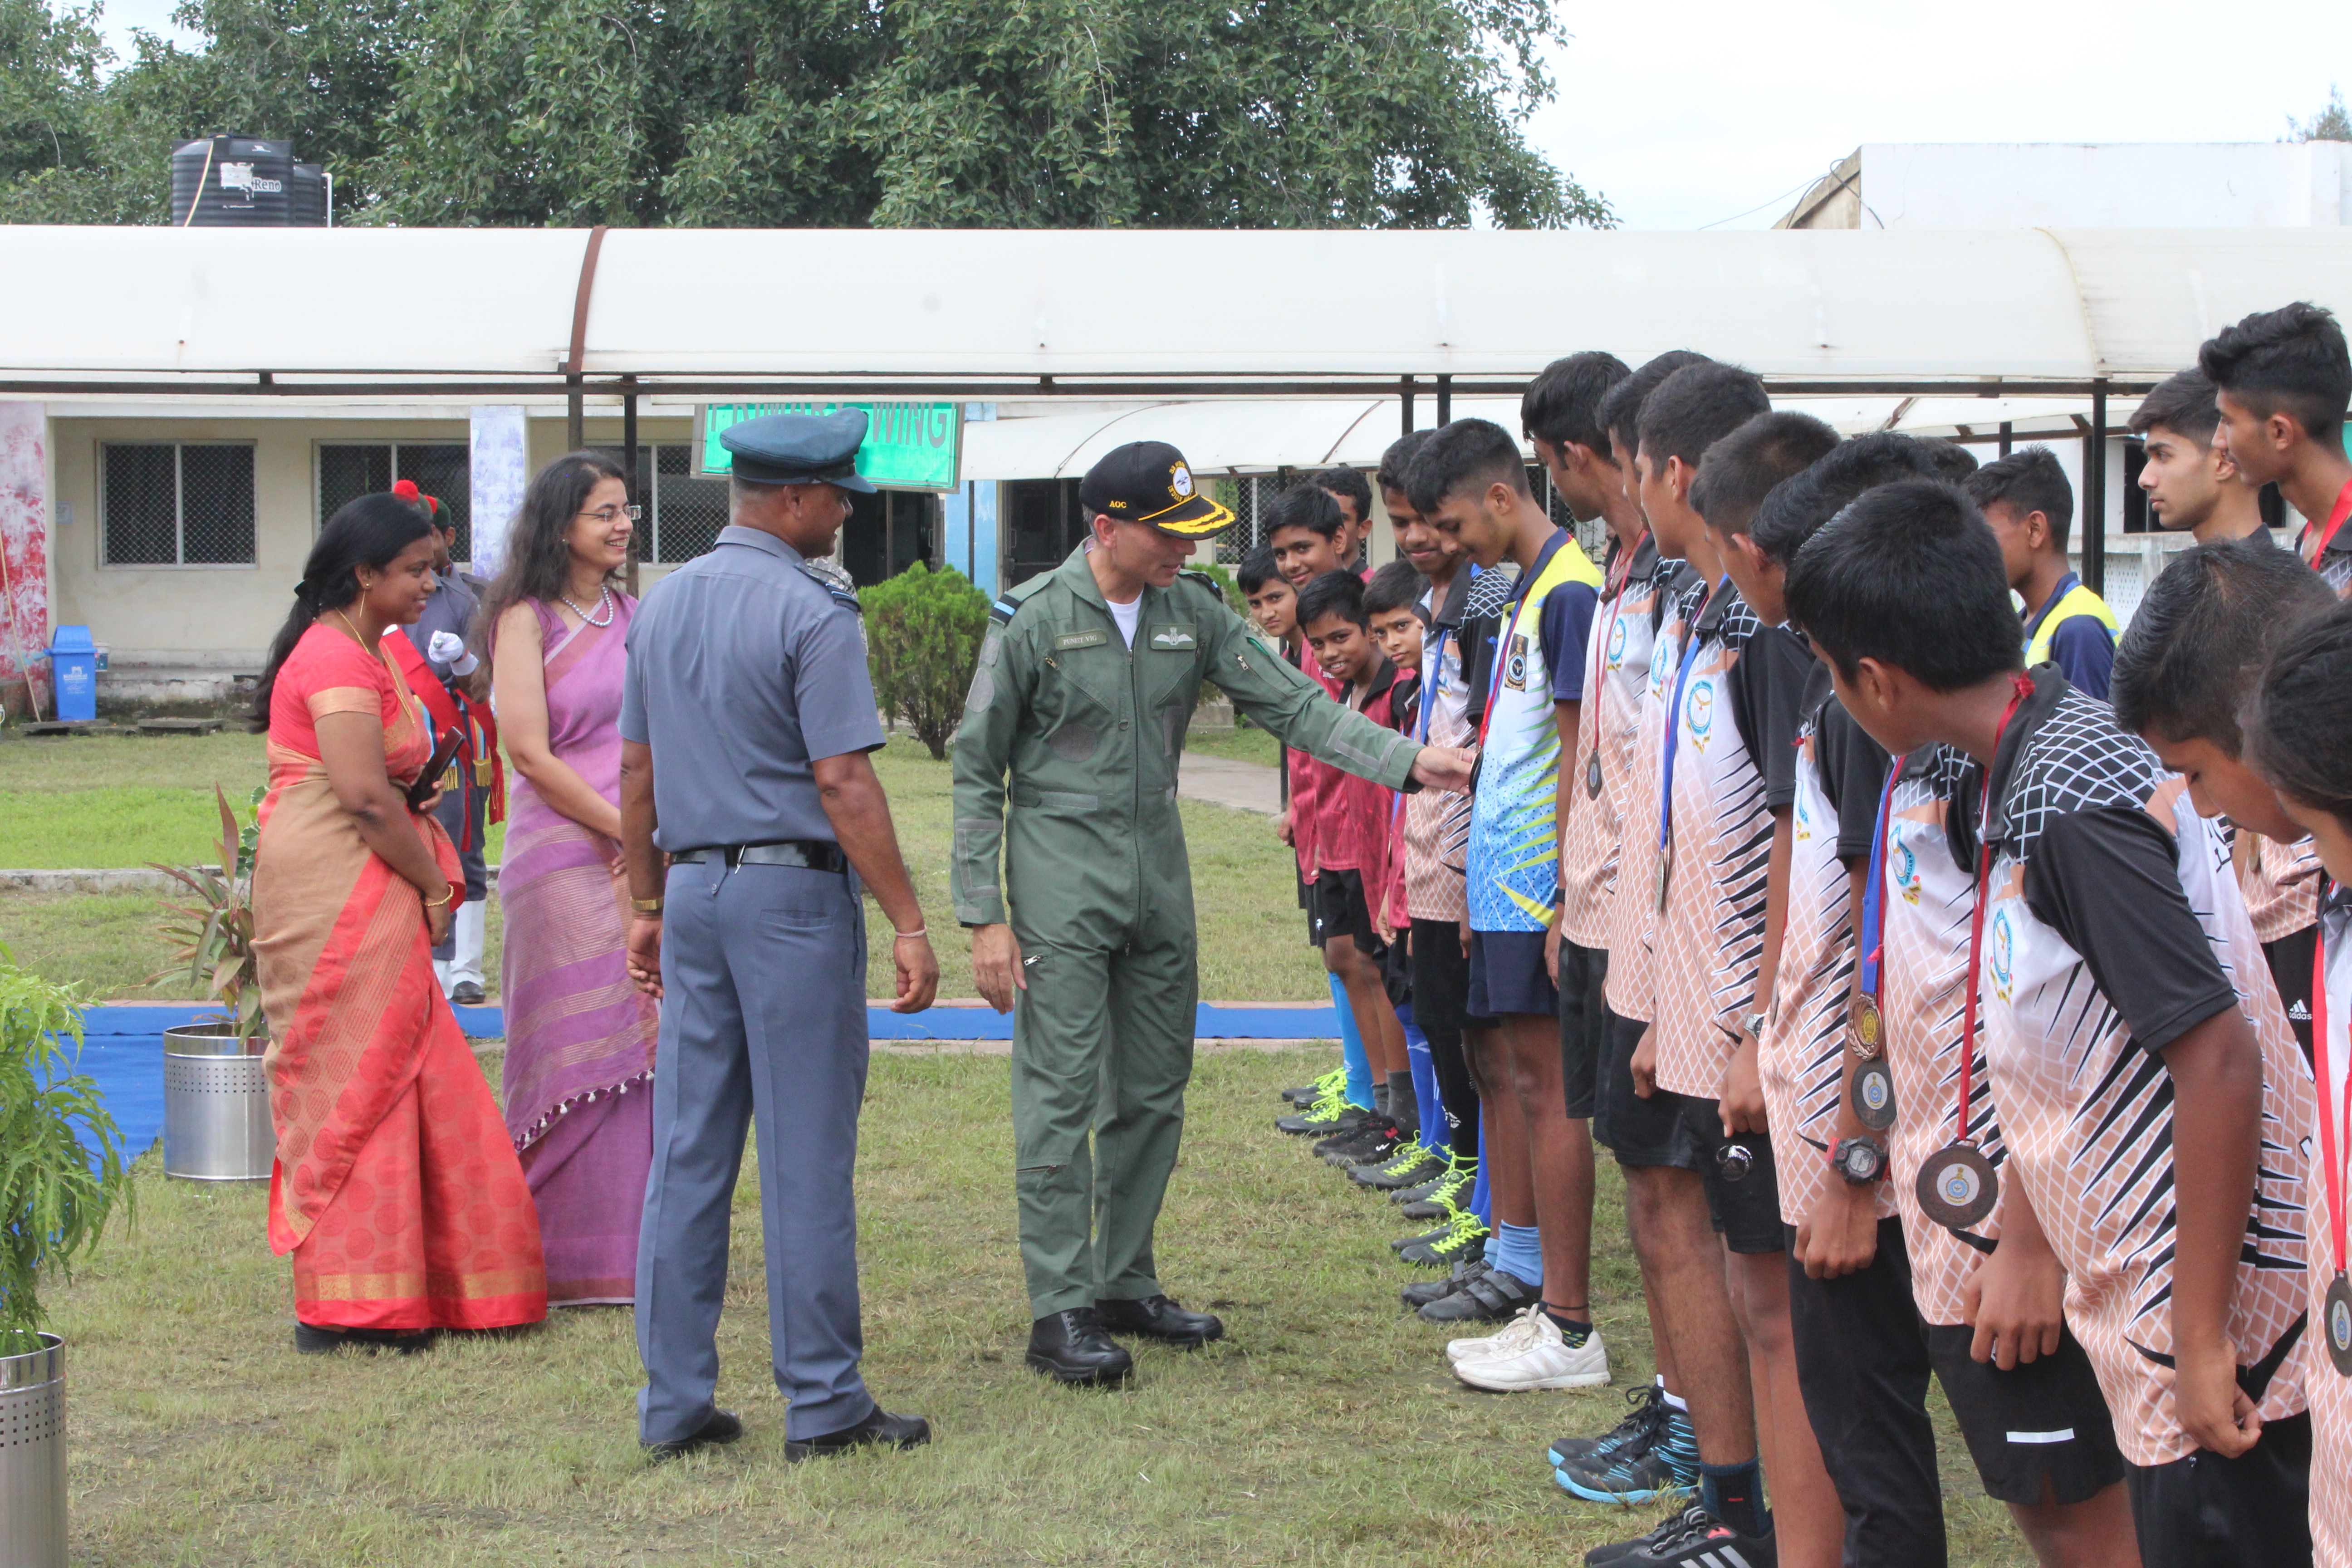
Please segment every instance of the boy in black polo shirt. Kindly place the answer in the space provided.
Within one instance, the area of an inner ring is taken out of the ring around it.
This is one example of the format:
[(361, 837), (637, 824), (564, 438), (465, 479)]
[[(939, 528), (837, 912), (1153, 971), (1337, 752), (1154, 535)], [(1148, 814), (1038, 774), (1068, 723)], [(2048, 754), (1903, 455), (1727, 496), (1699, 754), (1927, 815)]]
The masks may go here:
[(2300, 1383), (2307, 1310), (2303, 1208), (2312, 1086), (2262, 961), (2219, 837), (2148, 748), (2053, 668), (2021, 669), (1998, 548), (1966, 497), (1938, 482), (1908, 481), (1868, 492), (1804, 545), (1788, 579), (1788, 600), (1848, 710), (1891, 753), (1942, 742), (1975, 760), (1948, 817), (1952, 859), (1976, 881), (1966, 1011), (1984, 1026), (1985, 1062), (2008, 1159), (1997, 1172), (1965, 1138), (1929, 1156), (1919, 1177), (1923, 1203), (1948, 1226), (1971, 1225), (2017, 1183), (2065, 1278), (2065, 1322), (2085, 1349), (2113, 1416), (2145, 1568), (2271, 1564), (2308, 1559), (2305, 1489), (2311, 1431)]

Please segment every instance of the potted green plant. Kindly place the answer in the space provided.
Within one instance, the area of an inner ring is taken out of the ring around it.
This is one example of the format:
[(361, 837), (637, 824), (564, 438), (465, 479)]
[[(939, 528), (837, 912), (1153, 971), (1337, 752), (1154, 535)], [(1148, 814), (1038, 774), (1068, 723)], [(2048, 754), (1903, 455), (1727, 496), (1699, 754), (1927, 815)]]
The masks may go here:
[[(258, 985), (250, 889), (256, 830), (250, 819), (241, 825), (216, 784), (221, 829), (219, 868), (153, 865), (195, 894), (194, 901), (168, 905), (162, 934), (176, 944), (171, 962), (150, 984), (173, 981), (193, 985), (219, 1003), (221, 1011), (209, 1019), (171, 1028), (164, 1033), (164, 1169), (167, 1176), (205, 1181), (268, 1180), (276, 1153), (266, 1065), (267, 1028)], [(257, 789), (248, 805), (257, 805), (264, 792)]]
[(64, 1568), (67, 1559), (64, 1341), (47, 1330), (37, 1289), (45, 1276), (66, 1278), (73, 1260), (96, 1245), (115, 1203), (130, 1199), (120, 1132), (87, 1075), (72, 1072), (67, 1041), (78, 1057), (82, 1033), (80, 1008), (73, 991), (18, 968), (8, 950), (0, 946), (0, 1568)]

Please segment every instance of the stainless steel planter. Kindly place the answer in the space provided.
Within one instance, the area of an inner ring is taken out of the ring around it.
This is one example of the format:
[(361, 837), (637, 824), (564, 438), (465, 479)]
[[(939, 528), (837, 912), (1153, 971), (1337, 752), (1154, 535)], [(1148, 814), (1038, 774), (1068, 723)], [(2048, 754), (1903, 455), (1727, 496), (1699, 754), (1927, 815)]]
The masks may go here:
[(63, 1341), (43, 1333), (39, 1351), (0, 1358), (0, 1568), (65, 1568), (67, 1562), (67, 1485)]
[(166, 1176), (205, 1181), (253, 1181), (268, 1179), (276, 1152), (264, 1056), (220, 1053), (243, 1051), (244, 1043), (230, 1036), (225, 1025), (192, 1025), (167, 1030), (164, 1037), (164, 1088), (163, 1161)]

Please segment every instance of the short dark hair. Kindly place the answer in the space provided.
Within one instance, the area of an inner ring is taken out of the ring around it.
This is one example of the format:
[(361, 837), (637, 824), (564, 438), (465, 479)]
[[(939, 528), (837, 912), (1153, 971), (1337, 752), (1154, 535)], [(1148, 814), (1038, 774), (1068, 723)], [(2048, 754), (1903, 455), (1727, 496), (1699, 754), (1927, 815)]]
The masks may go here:
[(1979, 468), (1979, 460), (1968, 447), (1955, 441), (1937, 437), (1915, 437), (1932, 465), (1937, 476), (1958, 484)]
[(1434, 432), (1428, 430), (1414, 430), (1404, 434), (1390, 444), (1381, 456), (1376, 476), (1377, 482), (1382, 489), (1409, 496), (1409, 478), (1411, 462)]
[(1678, 458), (1688, 468), (1696, 468), (1707, 449), (1753, 417), (1770, 411), (1769, 400), (1759, 377), (1743, 367), (1711, 362), (1685, 366), (1671, 374), (1644, 402), (1640, 414), (1638, 445), (1660, 468), (1667, 459)]
[(1279, 580), (1281, 576), (1270, 545), (1261, 544), (1250, 551), (1235, 569), (1236, 584), (1245, 597), (1255, 594), (1270, 581)]
[(2302, 804), (2329, 811), (2345, 826), (2352, 828), (2352, 604), (2339, 603), (2282, 637), (2257, 684), (2243, 721), (2246, 756), (2275, 788)]
[(2219, 389), (2230, 392), (2263, 417), (2282, 410), (2293, 416), (2314, 440), (2326, 440), (2344, 423), (2352, 396), (2352, 356), (2347, 356), (2347, 337), (2332, 311), (2304, 300), (2273, 310), (2248, 315), (2200, 347), (2199, 368)]
[(1906, 479), (1867, 490), (1816, 531), (1798, 552), (1786, 579), (1789, 620), (1801, 628), (1815, 649), (1850, 680), (1865, 657), (1901, 669), (1937, 692), (1958, 690), (2021, 666), (2021, 639), (2000, 547), (1977, 508), (1959, 489), (1939, 479)]
[(1524, 434), (1558, 446), (1572, 443), (1584, 446), (1604, 458), (1613, 455), (1609, 431), (1601, 413), (1610, 391), (1633, 373), (1620, 360), (1606, 352), (1586, 351), (1551, 362), (1522, 392), (1520, 416)]
[(1372, 496), (1370, 485), (1362, 472), (1352, 467), (1342, 466), (1328, 468), (1316, 475), (1311, 482), (1317, 487), (1336, 497), (1352, 500), (1358, 521), (1369, 521), (1372, 514)]
[(1337, 501), (1329, 492), (1312, 483), (1296, 485), (1276, 496), (1265, 508), (1262, 520), (1262, 536), (1270, 541), (1275, 533), (1286, 528), (1307, 528), (1328, 540), (1335, 539), (1345, 521)]
[(1809, 468), (1838, 445), (1839, 436), (1831, 426), (1811, 416), (1791, 412), (1769, 412), (1756, 416), (1708, 447), (1690, 493), (1691, 503), (1710, 526), (1733, 533), (1746, 532), (1766, 494), (1779, 484)]
[(1407, 493), (1414, 510), (1428, 517), (1435, 511), (1444, 498), (1469, 485), (1506, 481), (1521, 493), (1530, 494), (1524, 458), (1516, 440), (1502, 426), (1483, 419), (1456, 420), (1436, 429), (1412, 461)]
[(1894, 432), (1877, 431), (1836, 445), (1808, 469), (1774, 486), (1762, 500), (1746, 530), (1749, 538), (1768, 558), (1786, 569), (1815, 531), (1858, 496), (1877, 486), (1916, 478), (1949, 478), (1939, 468), (1937, 447), (1950, 447), (1950, 443), (1923, 440)]
[(1410, 562), (1400, 560), (1391, 562), (1376, 570), (1365, 586), (1362, 600), (1364, 611), (1368, 616), (1402, 608), (1420, 610), (1419, 599), (1427, 589), (1428, 583)]
[(1364, 583), (1350, 572), (1336, 571), (1319, 574), (1300, 588), (1296, 614), (1297, 624), (1302, 630), (1315, 621), (1333, 615), (1363, 627), (1370, 626)]
[(1654, 357), (1611, 388), (1599, 411), (1602, 427), (1608, 432), (1620, 463), (1630, 463), (1637, 445), (1640, 413), (1648, 397), (1673, 374), (1692, 364), (1710, 363), (1708, 356), (1692, 351), (1675, 350)]
[(2147, 590), (2116, 649), (2110, 697), (2118, 722), (2126, 730), (2175, 741), (2206, 740), (2235, 757), (2244, 743), (2238, 715), (2284, 633), (2335, 602), (2331, 591), (2295, 552), (2257, 539), (2202, 544), (2178, 554)]
[(2035, 444), (1981, 466), (1963, 482), (1963, 488), (1980, 510), (1997, 503), (2007, 505), (2021, 516), (2035, 511), (2042, 512), (2050, 523), (2053, 545), (2063, 551), (2066, 545), (2074, 515), (2073, 489), (2055, 455), (2047, 447)]
[(2131, 413), (2126, 426), (2135, 435), (2144, 437), (2159, 426), (2198, 443), (2210, 446), (2220, 419), (2213, 382), (2200, 370), (2193, 367), (2172, 375), (2151, 391)]

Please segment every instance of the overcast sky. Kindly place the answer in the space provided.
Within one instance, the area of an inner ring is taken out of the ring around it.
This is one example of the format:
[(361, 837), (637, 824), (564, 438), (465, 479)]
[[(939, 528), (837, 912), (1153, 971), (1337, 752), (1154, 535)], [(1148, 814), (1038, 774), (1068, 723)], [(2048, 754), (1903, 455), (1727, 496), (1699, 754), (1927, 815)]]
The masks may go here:
[[(1531, 121), (1529, 138), (1560, 166), (1608, 198), (1629, 228), (1769, 227), (1810, 181), (1864, 142), (2273, 141), (2324, 106), (2332, 83), (2352, 89), (2352, 5), (2344, 0), (2268, 0), (2242, 10), (2201, 0), (1978, 0), (1960, 7), (1896, 0), (1650, 0), (1650, 4), (1554, 0), (1573, 39), (1552, 56), (1559, 99)], [(173, 0), (109, 0), (104, 26), (123, 55), (133, 26), (168, 33)]]

